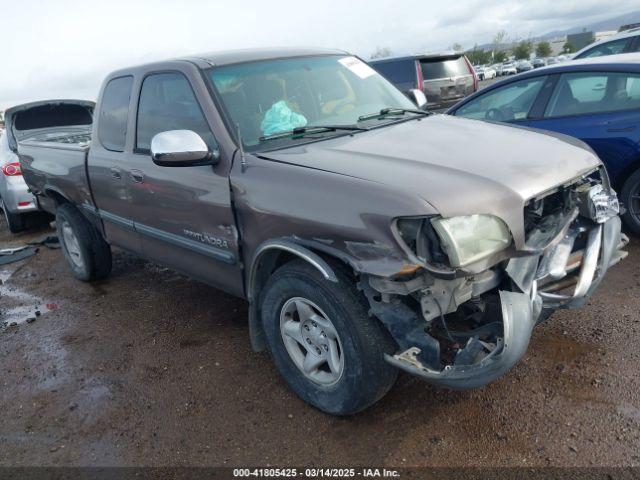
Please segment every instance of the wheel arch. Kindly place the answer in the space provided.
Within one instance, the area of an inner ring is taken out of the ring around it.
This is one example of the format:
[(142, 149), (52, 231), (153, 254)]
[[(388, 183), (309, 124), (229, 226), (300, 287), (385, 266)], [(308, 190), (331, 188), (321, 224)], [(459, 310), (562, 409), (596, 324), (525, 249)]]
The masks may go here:
[(254, 254), (248, 270), (246, 284), (247, 298), (249, 302), (249, 325), (251, 345), (254, 351), (263, 351), (266, 345), (260, 322), (260, 310), (259, 301), (261, 292), (268, 279), (275, 269), (294, 259), (302, 259), (318, 270), (326, 280), (337, 283), (338, 278), (331, 263), (336, 262), (345, 263), (345, 260), (310, 247), (304, 246), (290, 238), (280, 238), (266, 241), (259, 245)]
[(54, 209), (59, 207), (61, 205), (68, 203), (72, 203), (70, 199), (66, 196), (58, 189), (52, 186), (46, 186), (43, 190), (44, 195), (45, 199), (50, 199), (53, 203)]

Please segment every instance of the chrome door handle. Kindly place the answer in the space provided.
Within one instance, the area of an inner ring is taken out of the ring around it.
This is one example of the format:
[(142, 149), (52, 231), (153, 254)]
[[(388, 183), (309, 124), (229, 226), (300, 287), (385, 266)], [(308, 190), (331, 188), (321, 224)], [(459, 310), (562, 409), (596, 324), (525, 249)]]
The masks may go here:
[(143, 183), (144, 181), (144, 175), (141, 171), (137, 170), (131, 170), (130, 175), (131, 180), (136, 183)]
[(115, 167), (111, 167), (110, 170), (112, 178), (117, 179), (121, 179), (121, 170)]

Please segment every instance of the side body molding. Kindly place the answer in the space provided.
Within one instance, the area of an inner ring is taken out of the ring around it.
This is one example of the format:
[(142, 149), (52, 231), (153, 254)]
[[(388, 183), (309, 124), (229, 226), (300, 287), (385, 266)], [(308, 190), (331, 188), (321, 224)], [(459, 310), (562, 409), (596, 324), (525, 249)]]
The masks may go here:
[(318, 255), (312, 251), (296, 243), (293, 240), (285, 238), (267, 240), (259, 245), (254, 254), (249, 271), (249, 275), (247, 283), (247, 298), (249, 302), (249, 325), (251, 345), (254, 351), (262, 351), (265, 347), (265, 341), (263, 332), (260, 321), (258, 271), (262, 259), (266, 253), (276, 250), (292, 254), (304, 260), (314, 266), (323, 276), (326, 280), (337, 283), (338, 281), (335, 273), (329, 264)]

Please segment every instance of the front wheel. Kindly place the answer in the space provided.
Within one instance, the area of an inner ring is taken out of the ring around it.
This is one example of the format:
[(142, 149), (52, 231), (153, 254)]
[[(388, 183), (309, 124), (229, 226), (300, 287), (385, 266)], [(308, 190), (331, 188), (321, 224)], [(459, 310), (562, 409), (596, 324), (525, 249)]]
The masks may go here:
[(640, 170), (637, 170), (627, 179), (622, 188), (621, 195), (621, 200), (626, 208), (626, 212), (623, 216), (623, 219), (626, 225), (631, 231), (637, 235), (640, 235)]
[(262, 322), (270, 352), (279, 371), (291, 388), (304, 400), (322, 411), (337, 415), (353, 414), (366, 408), (384, 396), (393, 385), (398, 371), (384, 360), (384, 353), (395, 353), (395, 343), (377, 319), (369, 317), (365, 301), (346, 274), (339, 271), (337, 284), (324, 279), (315, 268), (305, 262), (296, 260), (285, 264), (272, 275), (264, 289), (261, 299)]

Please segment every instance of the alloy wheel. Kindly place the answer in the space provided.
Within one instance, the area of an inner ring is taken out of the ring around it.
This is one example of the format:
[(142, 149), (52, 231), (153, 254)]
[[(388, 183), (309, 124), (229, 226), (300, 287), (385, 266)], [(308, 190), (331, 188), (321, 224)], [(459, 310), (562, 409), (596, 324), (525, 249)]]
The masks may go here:
[(283, 342), (288, 353), (293, 362), (306, 378), (316, 383), (324, 385), (331, 385), (340, 380), (344, 370), (344, 357), (341, 342), (335, 327), (326, 314), (315, 304), (309, 300), (301, 297), (294, 297), (285, 302), (281, 310), (280, 319), (280, 329)]
[(63, 239), (63, 245), (70, 259), (75, 266), (81, 269), (84, 268), (84, 263), (79, 243), (75, 234), (69, 222), (64, 221), (61, 227)]

